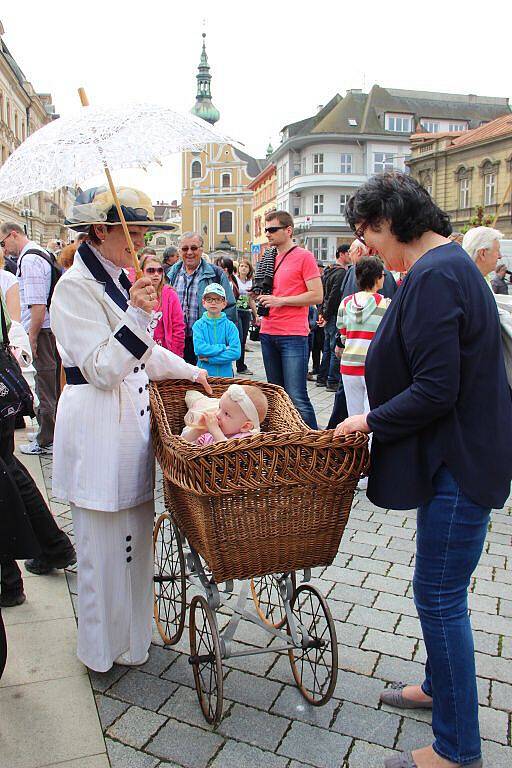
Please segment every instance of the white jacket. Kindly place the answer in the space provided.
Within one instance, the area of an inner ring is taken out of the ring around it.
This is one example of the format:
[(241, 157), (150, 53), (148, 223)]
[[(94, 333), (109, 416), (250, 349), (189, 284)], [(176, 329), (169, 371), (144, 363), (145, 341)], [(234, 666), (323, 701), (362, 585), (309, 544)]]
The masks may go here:
[(53, 461), (53, 495), (81, 507), (106, 511), (116, 511), (137, 505), (152, 499), (154, 484), (154, 461), (150, 436), (148, 379), (184, 378), (195, 381), (199, 370), (154, 342), (146, 330), (148, 315), (133, 308), (123, 311), (107, 293), (104, 284), (93, 277), (77, 253), (74, 264), (57, 283), (51, 303), (51, 324), (64, 367), (78, 367), (88, 384), (66, 385), (59, 400), (54, 438)]

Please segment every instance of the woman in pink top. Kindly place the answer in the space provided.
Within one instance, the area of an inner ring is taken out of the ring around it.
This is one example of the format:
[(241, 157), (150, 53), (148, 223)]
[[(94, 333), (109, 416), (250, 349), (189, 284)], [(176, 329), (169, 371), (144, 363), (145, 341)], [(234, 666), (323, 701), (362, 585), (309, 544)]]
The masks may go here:
[(140, 264), (145, 277), (149, 277), (157, 291), (158, 302), (153, 314), (149, 330), (157, 343), (183, 358), (185, 338), (185, 324), (181, 305), (177, 294), (171, 286), (164, 284), (164, 272), (162, 263), (159, 257), (151, 254), (147, 254), (142, 257)]

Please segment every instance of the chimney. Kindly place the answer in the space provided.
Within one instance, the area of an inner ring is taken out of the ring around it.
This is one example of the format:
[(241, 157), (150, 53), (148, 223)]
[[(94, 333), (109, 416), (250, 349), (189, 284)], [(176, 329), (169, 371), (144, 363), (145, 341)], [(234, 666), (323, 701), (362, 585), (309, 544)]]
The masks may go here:
[(317, 113), (318, 113), (325, 107), (323, 106), (325, 105), (321, 104), (317, 106)]

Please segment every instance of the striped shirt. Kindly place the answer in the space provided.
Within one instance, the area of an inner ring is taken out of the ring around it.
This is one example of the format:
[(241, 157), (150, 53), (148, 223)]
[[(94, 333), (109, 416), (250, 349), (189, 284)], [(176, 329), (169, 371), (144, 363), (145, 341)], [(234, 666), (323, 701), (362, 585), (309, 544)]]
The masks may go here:
[(188, 274), (182, 265), (177, 275), (176, 280), (173, 286), (178, 295), (183, 312), (186, 329), (186, 336), (192, 336), (192, 327), (204, 310), (199, 307), (198, 298), (198, 270), (201, 262), (192, 274)]
[(341, 340), (345, 345), (341, 360), (340, 373), (348, 375), (364, 376), (366, 355), (371, 342), (386, 310), (390, 303), (390, 299), (386, 299), (379, 293), (372, 294), (363, 291), (351, 295), (342, 300), (338, 313), (337, 326), (339, 330)]

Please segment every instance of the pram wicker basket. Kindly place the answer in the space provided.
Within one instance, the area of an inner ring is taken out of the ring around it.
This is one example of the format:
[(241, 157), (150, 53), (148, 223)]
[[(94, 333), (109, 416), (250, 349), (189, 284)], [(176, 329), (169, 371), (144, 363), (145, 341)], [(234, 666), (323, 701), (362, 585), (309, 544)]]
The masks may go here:
[[(348, 517), (358, 479), (367, 470), (368, 458), (367, 437), (360, 433), (335, 439), (332, 431), (313, 431), (306, 426), (283, 389), (275, 385), (237, 379), (237, 383), (256, 386), (263, 390), (269, 401), (268, 415), (259, 434), (204, 447), (189, 444), (179, 437), (186, 411), (185, 390), (201, 388), (188, 381), (174, 380), (152, 383), (150, 387), (151, 421), (155, 453), (163, 472), (166, 504), (179, 528), (192, 546), (205, 559), (217, 583), (232, 579), (242, 579), (330, 564), (335, 557)], [(232, 381), (213, 377), (210, 381), (215, 397), (220, 397)]]

